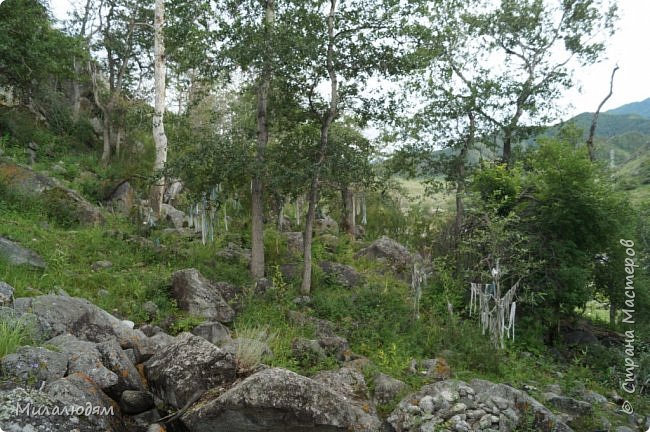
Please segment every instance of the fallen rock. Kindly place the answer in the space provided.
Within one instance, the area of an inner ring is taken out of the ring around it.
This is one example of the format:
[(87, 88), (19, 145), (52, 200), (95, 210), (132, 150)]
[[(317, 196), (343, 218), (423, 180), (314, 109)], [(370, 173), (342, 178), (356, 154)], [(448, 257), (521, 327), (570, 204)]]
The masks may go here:
[(25, 248), (14, 242), (1, 236), (0, 239), (0, 256), (9, 262), (9, 264), (16, 265), (25, 265), (41, 269), (45, 268), (46, 264), (43, 258), (35, 252), (29, 249)]
[(329, 234), (338, 234), (339, 230), (338, 224), (335, 220), (328, 216), (317, 219), (314, 222), (313, 229), (316, 235)]
[(383, 236), (373, 242), (367, 247), (359, 251), (355, 254), (355, 258), (364, 258), (389, 264), (394, 272), (399, 276), (404, 277), (410, 277), (411, 269), (415, 258), (406, 247), (395, 241), (385, 236)]
[(451, 378), (451, 369), (447, 361), (443, 358), (436, 358), (434, 359), (426, 359), (418, 363), (418, 365), (424, 368), (423, 374), (429, 376), (437, 380), (443, 380)]
[(126, 390), (121, 395), (119, 404), (123, 413), (132, 415), (135, 414), (139, 414), (154, 408), (154, 399), (150, 392), (142, 391)]
[[(52, 432), (67, 431), (90, 432), (104, 431), (113, 432), (124, 432), (124, 428), (120, 421), (108, 424), (95, 416), (86, 416), (82, 414), (77, 415), (69, 412), (76, 406), (70, 406), (69, 397), (60, 399), (45, 392), (32, 389), (27, 389), (18, 387), (10, 390), (0, 390), (0, 416), (1, 428), (7, 432), (20, 432), (35, 431)], [(85, 410), (85, 406), (81, 408)]]
[(124, 180), (117, 184), (108, 195), (106, 202), (107, 201), (114, 211), (128, 216), (135, 205), (136, 201), (135, 202), (136, 196), (135, 191), (128, 181)]
[(576, 400), (566, 396), (562, 396), (552, 393), (546, 393), (543, 395), (545, 402), (546, 402), (559, 410), (570, 415), (572, 419), (576, 417), (585, 416), (591, 416), (593, 413), (593, 408), (591, 404), (587, 402)]
[(340, 361), (347, 361), (351, 360), (352, 354), (349, 345), (348, 341), (344, 338), (340, 336), (335, 335), (333, 336), (320, 336), (318, 339), (318, 343), (322, 348), (327, 355), (335, 358)]
[(403, 398), (387, 420), (397, 432), (434, 430), (444, 423), (446, 430), (479, 430), (512, 432), (523, 418), (533, 418), (535, 430), (549, 432), (573, 432), (570, 428), (549, 410), (537, 401), (523, 392), (503, 384), (496, 384), (481, 380), (474, 380), (470, 384), (455, 380), (446, 380), (423, 386), (418, 392), (410, 394)]
[(80, 298), (56, 295), (45, 295), (36, 297), (14, 299), (14, 306), (17, 312), (24, 314), (28, 312), (35, 316), (39, 331), (43, 339), (48, 339), (56, 336), (70, 333), (78, 339), (93, 342), (101, 342), (112, 339), (116, 339), (122, 348), (135, 348), (141, 351), (145, 351), (153, 349), (149, 340), (141, 331), (130, 328), (117, 318), (84, 299)]
[(172, 204), (176, 198), (182, 191), (184, 187), (183, 183), (179, 180), (173, 179), (167, 187), (164, 192), (163, 197), (163, 202), (166, 203)]
[[(119, 408), (116, 403), (103, 393), (94, 381), (87, 376), (81, 373), (75, 373), (63, 378), (62, 378), (46, 385), (44, 391), (56, 399), (67, 403), (68, 406), (83, 407), (85, 419), (89, 422), (96, 428), (95, 431), (125, 431), (125, 426)], [(100, 415), (99, 410), (103, 410), (109, 415)], [(86, 408), (92, 410), (86, 416)], [(91, 413), (93, 408), (99, 413), (96, 414)]]
[(229, 242), (227, 246), (216, 253), (216, 256), (230, 262), (239, 262), (246, 265), (248, 267), (251, 261), (251, 250), (243, 248), (237, 244)]
[(137, 414), (133, 414), (128, 417), (127, 418), (129, 428), (129, 432), (167, 432), (162, 425), (154, 423), (161, 419), (161, 416), (157, 409), (150, 409), (150, 410)]
[(91, 266), (91, 270), (95, 272), (112, 268), (113, 265), (112, 262), (105, 260), (95, 261)]
[(357, 287), (362, 281), (362, 276), (353, 267), (343, 264), (327, 261), (320, 261), (319, 266), (327, 276), (331, 278), (337, 284), (347, 288)]
[(592, 404), (601, 405), (607, 404), (608, 401), (606, 397), (594, 391), (590, 390), (585, 390), (581, 393), (581, 397), (584, 401)]
[(56, 200), (56, 202), (69, 208), (71, 213), (75, 215), (79, 222), (83, 224), (95, 224), (104, 223), (105, 220), (99, 209), (91, 204), (75, 191), (65, 187), (55, 179), (34, 171), (31, 168), (8, 161), (0, 159), (0, 177), (4, 183), (8, 185), (10, 189), (27, 196), (41, 196), (48, 199)]
[(157, 317), (159, 313), (159, 309), (157, 305), (152, 301), (147, 301), (142, 305), (142, 309), (147, 315), (148, 319), (153, 319)]
[(325, 359), (327, 355), (317, 340), (311, 340), (304, 338), (297, 338), (292, 341), (292, 353), (294, 358), (304, 365), (314, 365)]
[(6, 306), (11, 304), (13, 300), (14, 288), (5, 282), (0, 280), (0, 306)]
[(236, 368), (234, 357), (231, 353), (217, 347), (204, 339), (189, 333), (183, 333), (176, 337), (173, 343), (163, 348), (145, 363), (145, 373), (152, 392), (166, 403), (178, 409), (182, 407), (198, 392), (202, 392), (217, 386), (230, 384), (235, 380)]
[(199, 316), (211, 321), (230, 322), (234, 319), (235, 312), (232, 308), (224, 299), (218, 287), (203, 276), (197, 269), (190, 268), (175, 272), (172, 276), (172, 295), (178, 301), (179, 307), (188, 312), (192, 315)]
[(111, 340), (97, 344), (97, 348), (101, 355), (102, 363), (107, 368), (117, 375), (118, 379), (117, 383), (105, 391), (115, 400), (119, 400), (120, 396), (123, 392), (128, 390), (139, 391), (146, 391), (145, 386), (140, 376), (133, 363), (115, 340)]
[(388, 404), (394, 401), (397, 397), (408, 389), (408, 385), (402, 381), (381, 373), (379, 373), (374, 379), (374, 399), (376, 404)]
[(185, 213), (175, 208), (171, 204), (162, 203), (160, 208), (161, 212), (161, 218), (162, 218), (172, 223), (175, 228), (183, 228), (185, 223), (186, 217)]
[(285, 232), (283, 234), (286, 240), (289, 253), (297, 257), (303, 256), (304, 248), (304, 240), (302, 232)]
[(371, 430), (380, 430), (381, 424), (377, 416), (376, 409), (370, 398), (370, 394), (363, 375), (360, 371), (351, 368), (343, 367), (337, 370), (331, 370), (319, 372), (312, 379), (323, 384), (341, 394), (354, 406), (361, 412), (366, 414), (365, 418), (360, 418), (359, 422), (367, 426)]
[(336, 336), (335, 331), (335, 326), (332, 322), (322, 319), (315, 317), (313, 317), (297, 311), (288, 311), (288, 317), (290, 321), (299, 326), (314, 326), (316, 333), (317, 337), (323, 337)]
[(0, 363), (2, 370), (2, 374), (13, 382), (20, 385), (30, 385), (35, 388), (40, 388), (42, 382), (50, 382), (56, 380), (65, 376), (68, 368), (68, 356), (62, 353), (53, 351), (40, 347), (32, 347), (26, 346), (18, 349), (15, 353), (6, 355), (1, 359)]
[(192, 334), (199, 336), (217, 346), (222, 346), (232, 342), (230, 331), (221, 323), (215, 321), (213, 322), (205, 322), (197, 326), (192, 330)]
[(68, 374), (81, 373), (87, 376), (101, 388), (107, 390), (118, 384), (119, 378), (117, 374), (103, 365), (101, 355), (95, 343), (80, 340), (69, 334), (58, 336), (47, 341), (47, 344), (55, 346), (61, 350), (68, 358)]
[(283, 369), (271, 368), (255, 373), (222, 394), (206, 395), (201, 402), (194, 405), (181, 418), (181, 422), (191, 432), (218, 430), (233, 432), (246, 432), (329, 431), (377, 431), (378, 420), (353, 404), (342, 395), (324, 384)]
[(283, 277), (284, 281), (290, 281), (298, 278), (301, 274), (302, 269), (302, 265), (297, 263), (287, 263), (279, 265), (279, 270)]

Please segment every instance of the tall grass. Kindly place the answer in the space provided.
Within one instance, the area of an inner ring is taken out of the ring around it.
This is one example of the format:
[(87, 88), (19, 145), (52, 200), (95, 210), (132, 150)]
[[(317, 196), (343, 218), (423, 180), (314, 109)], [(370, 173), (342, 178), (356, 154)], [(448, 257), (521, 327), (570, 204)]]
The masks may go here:
[(24, 317), (17, 317), (14, 313), (12, 309), (6, 308), (0, 309), (0, 359), (8, 354), (14, 353), (19, 347), (33, 343), (35, 339), (35, 325), (33, 321)]

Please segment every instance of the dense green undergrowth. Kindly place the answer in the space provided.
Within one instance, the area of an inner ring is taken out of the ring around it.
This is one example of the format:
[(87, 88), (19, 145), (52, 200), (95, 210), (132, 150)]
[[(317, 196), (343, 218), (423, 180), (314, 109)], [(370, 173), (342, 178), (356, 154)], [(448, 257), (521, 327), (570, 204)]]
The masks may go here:
[[(295, 359), (291, 344), (297, 337), (314, 338), (316, 329), (291, 322), (288, 312), (293, 310), (332, 321), (338, 333), (348, 339), (352, 351), (372, 361), (365, 371), (370, 387), (378, 371), (403, 380), (415, 390), (431, 379), (408, 371), (413, 359), (443, 357), (450, 363), (453, 378), (465, 380), (481, 378), (516, 386), (531, 385), (542, 391), (546, 384), (559, 383), (568, 395), (583, 385), (604, 395), (618, 386), (616, 370), (622, 368), (622, 359), (607, 347), (597, 351), (578, 351), (567, 361), (555, 357), (546, 346), (523, 333), (503, 351), (495, 349), (487, 336), (482, 334), (476, 320), (466, 315), (466, 290), (443, 262), (436, 262), (434, 274), (423, 288), (417, 317), (410, 287), (376, 262), (354, 258), (354, 253), (367, 243), (341, 238), (334, 244), (321, 237), (315, 238), (314, 261), (327, 260), (353, 265), (364, 277), (365, 283), (353, 289), (342, 287), (315, 269), (313, 300), (309, 306), (298, 306), (292, 300), (298, 296), (298, 280), (284, 280), (278, 267), (283, 263), (301, 261), (289, 254), (285, 239), (272, 227), (266, 230), (267, 272), (274, 286), (262, 296), (254, 292), (245, 264), (219, 259), (215, 253), (232, 240), (249, 248), (245, 217), (235, 222), (232, 231), (218, 233), (214, 244), (202, 245), (200, 240), (183, 238), (154, 229), (146, 229), (134, 219), (107, 213), (107, 223), (100, 227), (85, 227), (71, 222), (68, 214), (48, 202), (16, 195), (0, 183), (0, 235), (15, 240), (39, 253), (48, 264), (44, 272), (0, 262), (0, 278), (16, 288), (16, 297), (60, 292), (86, 298), (108, 311), (141, 324), (150, 321), (141, 306), (150, 299), (160, 308), (160, 314), (152, 323), (166, 326), (172, 334), (192, 329), (200, 320), (179, 310), (169, 293), (170, 275), (177, 269), (196, 267), (209, 279), (232, 282), (243, 288), (242, 307), (231, 329), (237, 334), (263, 329), (274, 337), (269, 340), (274, 356), (264, 361), (274, 366), (284, 367), (308, 375), (339, 366), (335, 359), (308, 361)], [(29, 341), (16, 336), (16, 328), (3, 325), (0, 329), (7, 346), (2, 348), (8, 352)], [(648, 398), (637, 395), (630, 400), (640, 413), (650, 407)], [(108, 176), (104, 172), (95, 185), (82, 193), (93, 201), (98, 185)], [(101, 260), (111, 261), (112, 267), (93, 272), (91, 264)], [(395, 403), (379, 407), (380, 413), (387, 414)], [(71, 178), (74, 187), (81, 186), (76, 178)], [(77, 163), (65, 159), (65, 167)]]

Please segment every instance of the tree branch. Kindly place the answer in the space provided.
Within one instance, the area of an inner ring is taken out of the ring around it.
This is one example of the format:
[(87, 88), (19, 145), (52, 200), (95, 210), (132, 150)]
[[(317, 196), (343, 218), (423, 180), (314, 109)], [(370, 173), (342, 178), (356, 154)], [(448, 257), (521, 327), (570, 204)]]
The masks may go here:
[(610, 89), (608, 95), (602, 100), (593, 116), (588, 138), (586, 142), (589, 154), (589, 157), (592, 162), (595, 160), (594, 147), (594, 137), (598, 119), (601, 109), (607, 101), (613, 94), (613, 86), (615, 74), (619, 68), (617, 64), (613, 69), (610, 79)]

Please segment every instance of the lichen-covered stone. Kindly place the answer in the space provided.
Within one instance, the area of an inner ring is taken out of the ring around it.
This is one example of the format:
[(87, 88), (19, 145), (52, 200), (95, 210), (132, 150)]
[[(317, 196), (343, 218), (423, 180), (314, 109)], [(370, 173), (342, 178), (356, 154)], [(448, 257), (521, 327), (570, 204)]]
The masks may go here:
[(41, 347), (32, 347), (26, 346), (18, 349), (17, 352), (4, 356), (1, 360), (1, 365), (2, 375), (11, 379), (12, 382), (23, 385), (27, 385), (31, 383), (33, 387), (39, 388), (42, 382), (49, 382), (61, 378), (66, 374), (68, 367), (68, 357), (66, 354), (49, 350)]
[(217, 386), (230, 384), (235, 380), (236, 368), (234, 356), (228, 351), (221, 349), (202, 338), (188, 333), (183, 333), (174, 339), (173, 343), (163, 348), (145, 363), (145, 373), (152, 392), (166, 403), (178, 409), (182, 407), (198, 392), (207, 390)]
[(337, 431), (377, 431), (378, 420), (353, 404), (343, 395), (324, 384), (284, 369), (272, 368), (263, 370), (247, 378), (222, 394), (208, 395), (188, 410), (181, 418), (183, 425), (191, 432), (206, 432), (218, 430), (233, 432), (287, 432), (310, 431), (330, 432)]
[(235, 316), (235, 312), (229, 304), (225, 301), (219, 288), (203, 276), (197, 269), (191, 268), (175, 272), (172, 276), (172, 295), (178, 301), (179, 307), (193, 315), (202, 317), (211, 321), (217, 321), (225, 323), (232, 321)]
[(80, 340), (69, 334), (65, 334), (51, 339), (47, 343), (59, 348), (61, 352), (66, 354), (68, 359), (68, 373), (70, 374), (79, 372), (85, 374), (91, 379), (101, 388), (106, 390), (113, 386), (117, 385), (119, 378), (114, 372), (104, 366), (100, 353), (95, 343)]

